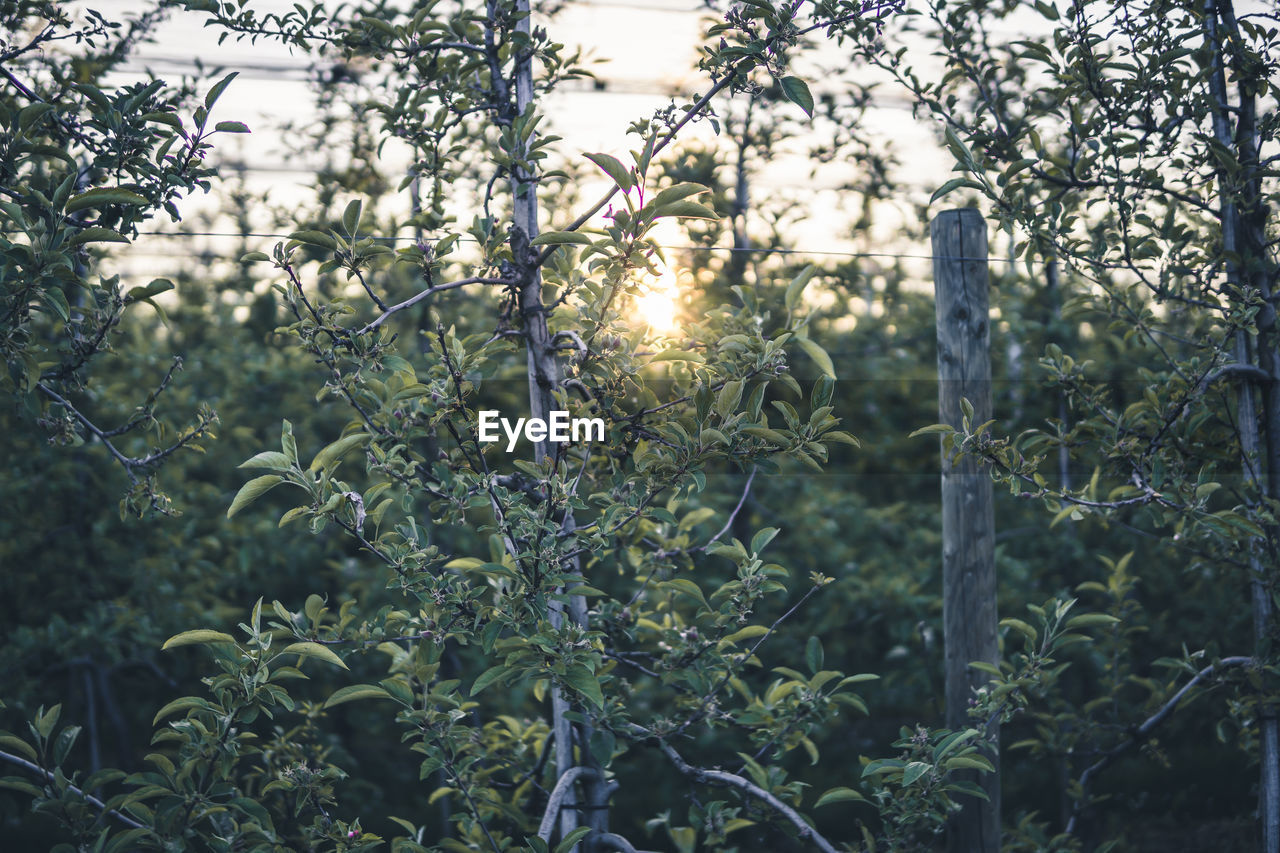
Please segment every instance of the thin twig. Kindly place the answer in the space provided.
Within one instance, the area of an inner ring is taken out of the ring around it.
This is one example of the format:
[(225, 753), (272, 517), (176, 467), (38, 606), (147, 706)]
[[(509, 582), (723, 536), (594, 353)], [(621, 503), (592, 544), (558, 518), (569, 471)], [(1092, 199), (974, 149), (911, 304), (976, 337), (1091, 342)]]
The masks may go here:
[(757, 466), (753, 465), (743, 491), (737, 504), (729, 516), (724, 526), (703, 546), (702, 550), (704, 550), (730, 530), (737, 516), (743, 507), (748, 496), (755, 476), (757, 472)]

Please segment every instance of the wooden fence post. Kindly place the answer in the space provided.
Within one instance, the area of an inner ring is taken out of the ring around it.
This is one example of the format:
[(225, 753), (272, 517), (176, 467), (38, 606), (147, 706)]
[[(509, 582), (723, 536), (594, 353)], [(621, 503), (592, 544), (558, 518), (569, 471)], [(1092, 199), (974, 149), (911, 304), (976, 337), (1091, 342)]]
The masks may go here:
[[(989, 676), (970, 668), (971, 661), (998, 662), (993, 503), (992, 483), (984, 467), (968, 456), (952, 464), (944, 451), (941, 471), (943, 557), (943, 625), (945, 656), (946, 727), (959, 731), (972, 725), (967, 713), (974, 688), (987, 684)], [(963, 417), (961, 399), (973, 405), (973, 425), (991, 419), (991, 372), (989, 351), (988, 246), (986, 223), (976, 208), (945, 210), (932, 220), (931, 231), (936, 303), (940, 422), (959, 428)], [(962, 810), (948, 825), (949, 853), (998, 853), (1000, 849), (1000, 788), (999, 773), (976, 777), (991, 801), (961, 796)], [(998, 767), (999, 756), (989, 756)]]

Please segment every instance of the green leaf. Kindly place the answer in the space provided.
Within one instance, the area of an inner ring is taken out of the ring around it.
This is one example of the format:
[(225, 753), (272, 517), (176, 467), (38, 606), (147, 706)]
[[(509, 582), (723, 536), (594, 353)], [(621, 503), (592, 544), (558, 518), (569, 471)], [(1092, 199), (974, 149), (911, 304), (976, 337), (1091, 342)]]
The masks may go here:
[(94, 242), (130, 243), (129, 239), (117, 232), (110, 229), (99, 227), (88, 227), (78, 232), (70, 239), (69, 244), (73, 246)]
[(353, 236), (357, 233), (362, 215), (362, 199), (353, 199), (346, 207), (342, 216), (342, 224), (347, 234)]
[(85, 209), (112, 204), (147, 205), (147, 199), (133, 191), (117, 188), (100, 187), (88, 190), (70, 198), (64, 209), (66, 213), (74, 213)]
[(318, 625), (325, 608), (325, 600), (322, 596), (312, 593), (306, 598), (303, 610), (308, 620), (314, 625)]
[(32, 746), (22, 739), (10, 734), (0, 735), (0, 746), (8, 750), (19, 753), (28, 759), (34, 762), (38, 760), (38, 756), (35, 750)]
[(918, 429), (909, 434), (909, 438), (930, 434), (950, 434), (956, 432), (955, 428), (947, 424), (938, 423)]
[(586, 157), (605, 171), (614, 182), (625, 192), (631, 189), (634, 185), (631, 173), (617, 158), (605, 153), (586, 153)]
[(82, 730), (80, 726), (71, 725), (64, 728), (58, 735), (55, 740), (52, 757), (55, 766), (61, 766), (66, 760), (67, 756)]
[(1046, 3), (1041, 0), (1035, 0), (1034, 5), (1039, 12), (1050, 21), (1057, 21), (1059, 18), (1059, 11), (1050, 3)]
[(361, 684), (342, 688), (333, 693), (324, 703), (323, 708), (327, 709), (347, 702), (368, 699), (386, 699), (393, 700), (394, 698), (389, 692), (380, 686)]
[(156, 278), (146, 285), (131, 288), (126, 295), (125, 300), (126, 304), (147, 299), (165, 292), (175, 289), (173, 282), (164, 278)]
[(678, 526), (678, 530), (682, 532), (687, 530), (691, 530), (699, 524), (715, 517), (715, 510), (710, 507), (701, 507), (688, 513), (680, 519)]
[(705, 607), (709, 607), (708, 603), (702, 591), (697, 584), (686, 578), (675, 578), (670, 580), (661, 582), (657, 585), (661, 589), (668, 589), (688, 596), (698, 601)]
[(1036, 630), (1024, 621), (1014, 618), (1007, 618), (1000, 621), (1000, 627), (1008, 627), (1026, 636), (1030, 642), (1034, 644), (1037, 640), (1038, 634)]
[(208, 629), (198, 629), (180, 633), (169, 638), (162, 646), (162, 650), (188, 645), (219, 643), (235, 643), (235, 638), (226, 633)]
[(994, 768), (990, 761), (980, 756), (974, 755), (967, 755), (965, 756), (959, 756), (948, 759), (944, 764), (944, 768), (948, 771), (960, 769), (966, 769), (977, 770), (990, 773), (994, 772)]
[(238, 468), (264, 468), (278, 470), (289, 470), (291, 466), (290, 460), (284, 453), (277, 451), (262, 451), (239, 465)]
[(221, 121), (216, 123), (214, 130), (215, 132), (238, 133), (246, 134), (251, 132), (247, 125), (239, 121)]
[(810, 636), (806, 644), (805, 655), (807, 665), (812, 673), (818, 673), (822, 668), (824, 661), (824, 652), (823, 647), (819, 638), (815, 636)]
[(370, 438), (368, 433), (361, 432), (344, 437), (329, 445), (317, 454), (308, 469), (312, 472), (329, 469), (350, 451), (367, 443)]
[(25, 107), (19, 112), (18, 121), (18, 127), (24, 134), (41, 118), (51, 112), (55, 109), (54, 105), (46, 102), (37, 102)]
[(814, 275), (817, 269), (815, 265), (810, 264), (790, 282), (785, 293), (784, 302), (788, 311), (794, 310), (805, 287)]
[(1211, 495), (1221, 487), (1221, 484), (1216, 482), (1206, 482), (1197, 486), (1195, 490), (1195, 497), (1198, 499), (1204, 499)]
[(41, 300), (53, 310), (65, 324), (70, 318), (70, 308), (65, 295), (60, 288), (56, 286), (52, 286), (41, 293)]
[(959, 162), (970, 168), (976, 168), (973, 156), (967, 144), (959, 137), (954, 128), (949, 125), (944, 128), (944, 137), (948, 147)]
[(471, 688), (469, 695), (473, 697), (489, 686), (506, 676), (512, 669), (505, 665), (499, 665), (490, 668), (484, 672), (476, 679)]
[(579, 232), (559, 231), (549, 231), (538, 235), (530, 241), (530, 246), (573, 244), (589, 245), (593, 242), (591, 236)]
[(842, 687), (847, 684), (858, 683), (879, 680), (880, 676), (876, 674), (868, 673), (861, 673), (845, 677), (839, 682), (838, 687)]
[(280, 654), (296, 654), (300, 657), (313, 657), (337, 666), (343, 669), (349, 669), (343, 660), (329, 648), (319, 643), (305, 641), (292, 644), (282, 650)]
[(237, 76), (239, 72), (232, 72), (225, 77), (211, 88), (204, 100), (204, 105), (206, 110), (211, 110), (215, 103), (233, 79)]
[(604, 699), (598, 679), (587, 667), (581, 664), (573, 664), (566, 668), (565, 679), (568, 684), (598, 708), (603, 709)]
[(142, 120), (163, 124), (179, 130), (183, 129), (180, 117), (175, 113), (171, 112), (152, 112), (142, 115)]
[(723, 638), (720, 642), (722, 644), (736, 643), (741, 641), (755, 638), (768, 633), (768, 629), (762, 625), (749, 625)]
[(1066, 622), (1064, 627), (1069, 630), (1080, 628), (1095, 627), (1108, 627), (1121, 621), (1118, 618), (1107, 614), (1094, 613), (1092, 614), (1083, 614), (1073, 617)]
[(705, 359), (700, 353), (675, 350), (673, 349), (654, 354), (650, 359), (651, 363), (655, 362), (670, 361), (686, 361), (698, 363), (705, 363)]
[(857, 791), (847, 787), (837, 787), (828, 790), (821, 795), (814, 806), (815, 808), (834, 803), (850, 801), (864, 801), (867, 799)]
[(931, 765), (924, 762), (914, 761), (908, 763), (904, 769), (901, 783), (903, 787), (909, 786), (915, 782), (932, 769)]
[(43, 790), (31, 783), (18, 777), (11, 776), (0, 778), (0, 788), (15, 790), (33, 797), (39, 798), (43, 798), (44, 794)]
[(54, 705), (46, 711), (41, 708), (34, 721), (34, 726), (40, 737), (44, 739), (49, 738), (54, 729), (57, 724), (61, 711), (61, 703)]
[(168, 703), (155, 714), (152, 721), (153, 726), (163, 719), (175, 713), (193, 708), (199, 708), (203, 710), (209, 710), (214, 707), (209, 701), (199, 697), (191, 696), (186, 696), (174, 700)]
[(569, 853), (577, 843), (585, 837), (592, 831), (592, 827), (579, 827), (567, 835), (555, 848), (554, 853)]
[(275, 486), (284, 481), (284, 478), (278, 475), (272, 474), (258, 477), (249, 481), (239, 490), (227, 512), (227, 518), (232, 517), (242, 509)]
[(732, 380), (725, 383), (717, 396), (714, 407), (716, 412), (724, 419), (728, 419), (733, 413), (741, 400), (743, 389), (743, 382), (739, 380)]
[(962, 187), (981, 190), (982, 186), (974, 181), (963, 177), (959, 177), (948, 180), (933, 193), (930, 199), (930, 203), (948, 194), (957, 189)]
[(291, 462), (296, 464), (298, 460), (296, 444), (291, 423), (287, 419), (282, 421), (282, 427), (281, 440), (282, 450)]
[(812, 117), (815, 104), (811, 93), (805, 81), (795, 76), (786, 76), (779, 81), (784, 95), (787, 99), (799, 106), (808, 116)]
[(753, 537), (751, 542), (750, 549), (753, 554), (758, 554), (763, 551), (779, 532), (779, 528), (769, 527), (757, 532)]
[(700, 184), (688, 182), (683, 182), (662, 190), (652, 199), (648, 205), (656, 209), (670, 203), (683, 200), (691, 196), (707, 192), (709, 188)]
[(313, 230), (303, 230), (294, 232), (289, 235), (290, 240), (331, 250), (336, 250), (337, 244), (333, 237), (329, 234)]
[(833, 364), (829, 356), (823, 348), (809, 338), (796, 337), (795, 341), (815, 363), (823, 373), (832, 378), (836, 378)]
[(654, 218), (666, 217), (693, 218), (717, 221), (721, 218), (714, 210), (696, 202), (690, 201), (675, 201), (654, 209)]

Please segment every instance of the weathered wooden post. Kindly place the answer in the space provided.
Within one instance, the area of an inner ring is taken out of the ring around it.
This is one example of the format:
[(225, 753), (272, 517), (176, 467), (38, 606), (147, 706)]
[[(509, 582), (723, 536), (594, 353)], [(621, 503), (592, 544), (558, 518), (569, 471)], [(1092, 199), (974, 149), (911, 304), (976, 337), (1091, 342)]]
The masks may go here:
[[(998, 662), (992, 483), (984, 467), (968, 456), (952, 464), (944, 451), (941, 472), (943, 556), (943, 624), (945, 655), (946, 725), (953, 730), (972, 726), (967, 710), (974, 690), (987, 682), (990, 677), (969, 667), (971, 661)], [(963, 419), (962, 398), (973, 405), (972, 424), (980, 424), (991, 418), (991, 372), (989, 352), (988, 247), (986, 224), (980, 213), (972, 208), (943, 211), (931, 223), (936, 304), (940, 422), (959, 428)], [(997, 853), (1000, 849), (1000, 788), (998, 772), (978, 779), (991, 801), (962, 797), (963, 809), (949, 824), (948, 847), (949, 853)], [(989, 756), (998, 767), (998, 756)]]

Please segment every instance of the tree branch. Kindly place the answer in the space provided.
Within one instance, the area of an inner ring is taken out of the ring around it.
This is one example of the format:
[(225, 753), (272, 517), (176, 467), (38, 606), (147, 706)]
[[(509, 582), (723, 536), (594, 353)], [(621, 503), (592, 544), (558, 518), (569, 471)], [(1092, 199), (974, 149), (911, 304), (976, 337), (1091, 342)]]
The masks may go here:
[(638, 730), (646, 735), (645, 742), (657, 745), (680, 772), (696, 781), (733, 787), (765, 803), (783, 816), (797, 828), (800, 838), (809, 840), (824, 853), (838, 853), (832, 844), (806, 821), (799, 813), (771, 793), (739, 775), (725, 771), (700, 768), (689, 764), (663, 739), (655, 736), (638, 726), (633, 726), (633, 730)]
[(538, 837), (545, 841), (549, 841), (562, 806), (574, 783), (581, 776), (599, 777), (599, 773), (595, 769), (580, 765), (571, 767), (562, 774), (549, 796), (547, 805), (539, 827)]
[(1093, 777), (1119, 758), (1146, 740), (1154, 729), (1165, 721), (1192, 689), (1214, 673), (1215, 669), (1252, 665), (1254, 658), (1247, 656), (1235, 656), (1223, 659), (1202, 669), (1155, 712), (1136, 728), (1132, 730), (1128, 738), (1105, 754), (1081, 774), (1079, 782), (1082, 792), (1082, 796), (1066, 826), (1065, 833), (1069, 835), (1075, 833), (1080, 814), (1087, 805), (1088, 787)]
[[(133, 828), (146, 829), (150, 827), (117, 810), (108, 808), (102, 800), (86, 792), (74, 785), (68, 783), (67, 788), (103, 813), (110, 815), (125, 824)], [(0, 751), (0, 758), (34, 773), (49, 781), (55, 781), (55, 774), (34, 763), (5, 751)]]
[(625, 838), (614, 833), (601, 833), (593, 838), (597, 845), (624, 853), (650, 853), (650, 851), (641, 851), (636, 848)]
[[(737, 662), (744, 664), (752, 658), (756, 652), (772, 635), (779, 626), (805, 604), (807, 600), (819, 590), (820, 586), (811, 586), (795, 604), (775, 620), (746, 653), (738, 657)], [(675, 732), (682, 732), (694, 723), (704, 718), (708, 712), (708, 704), (723, 687), (729, 682), (733, 675), (733, 669), (730, 665), (718, 682), (701, 697), (699, 710), (683, 722)]]
[(377, 328), (393, 315), (412, 306), (425, 299), (437, 293), (473, 284), (500, 285), (511, 284), (509, 280), (500, 278), (478, 277), (470, 277), (459, 280), (431, 286), (402, 302), (387, 308), (375, 319), (359, 330), (358, 334), (365, 334)]

